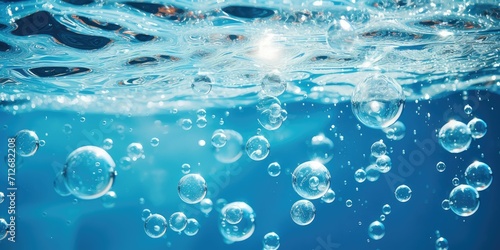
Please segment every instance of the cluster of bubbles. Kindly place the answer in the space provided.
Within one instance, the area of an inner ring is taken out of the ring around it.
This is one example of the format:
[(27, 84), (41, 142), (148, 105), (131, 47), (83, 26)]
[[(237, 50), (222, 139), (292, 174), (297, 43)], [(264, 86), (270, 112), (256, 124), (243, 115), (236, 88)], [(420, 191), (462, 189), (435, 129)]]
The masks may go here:
[(272, 131), (272, 130), (276, 130), (281, 127), (282, 123), (287, 119), (288, 114), (286, 110), (281, 107), (281, 103), (277, 97), (269, 95), (261, 98), (256, 106), (259, 113), (258, 122), (264, 129)]
[(263, 160), (269, 155), (270, 151), (270, 145), (268, 141), (264, 136), (260, 135), (255, 135), (248, 139), (246, 143), (245, 149), (247, 154), (251, 159), (255, 161), (259, 161)]
[(334, 143), (327, 137), (322, 133), (312, 137), (310, 141), (308, 141), (307, 146), (307, 152), (310, 160), (314, 161), (318, 161), (322, 163), (323, 164), (330, 162), (333, 157), (333, 153)]
[(472, 118), (467, 125), (462, 122), (454, 120), (451, 120), (441, 127), (438, 134), (439, 143), (443, 148), (452, 153), (459, 153), (464, 151), (468, 149), (471, 143), (472, 138), (477, 139), (482, 138), (486, 134), (487, 130), (487, 125), (482, 119), (476, 118)]
[(159, 214), (154, 214), (148, 209), (144, 209), (142, 212), (141, 217), (144, 222), (144, 228), (145, 232), (149, 237), (154, 238), (158, 238), (163, 237), (169, 226), (171, 230), (180, 234), (180, 233), (184, 232), (185, 235), (189, 236), (193, 236), (197, 234), (199, 230), (200, 226), (199, 222), (193, 218), (187, 218), (185, 214), (181, 212), (174, 212), (169, 218), (168, 223), (163, 215)]
[(40, 143), (38, 136), (34, 131), (28, 130), (21, 130), (16, 134), (15, 139), (16, 139), (15, 143), (15, 147), (17, 155), (24, 157), (29, 157), (34, 155), (37, 151), (39, 147), (39, 141)]
[(197, 174), (186, 174), (179, 180), (178, 187), (178, 193), (181, 200), (188, 204), (194, 204), (198, 203), (204, 199), (206, 195), (207, 191), (207, 185), (205, 179), (201, 175)]
[(367, 78), (361, 83), (357, 84), (351, 98), (353, 113), (360, 122), (371, 128), (381, 129), (389, 126), (396, 122), (402, 112), (405, 100), (405, 95), (401, 86), (393, 79), (384, 75), (374, 75)]
[(371, 182), (377, 181), (381, 173), (385, 173), (389, 172), (392, 167), (392, 163), (391, 159), (387, 154), (387, 147), (383, 141), (384, 140), (380, 140), (373, 143), (370, 149), (371, 153), (370, 155), (375, 159), (375, 162), (364, 169), (360, 168), (355, 171), (354, 176), (355, 180), (359, 183), (361, 183), (367, 180)]
[[(247, 204), (243, 202), (232, 202), (222, 207), (219, 219), (219, 229), (226, 242), (229, 243), (242, 241), (248, 239), (253, 233), (255, 229), (255, 222), (256, 216), (252, 208)], [(228, 216), (228, 212), (230, 213)]]

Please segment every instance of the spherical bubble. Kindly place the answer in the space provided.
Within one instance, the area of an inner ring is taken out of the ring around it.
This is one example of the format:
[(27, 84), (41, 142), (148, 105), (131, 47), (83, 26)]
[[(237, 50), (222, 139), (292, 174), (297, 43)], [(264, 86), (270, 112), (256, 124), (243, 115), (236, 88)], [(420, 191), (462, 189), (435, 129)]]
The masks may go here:
[(396, 121), (395, 123), (385, 128), (383, 128), (383, 132), (386, 133), (386, 137), (389, 139), (394, 140), (400, 140), (404, 138), (406, 130), (406, 126), (400, 121)]
[(392, 162), (390, 157), (386, 155), (381, 155), (383, 156), (378, 157), (376, 161), (377, 168), (381, 173), (385, 173), (389, 172), (392, 167)]
[(265, 129), (271, 131), (280, 128), (284, 120), (281, 116), (282, 115), (274, 116), (273, 112), (274, 111), (270, 109), (266, 109), (261, 112), (259, 117), (258, 120), (259, 124)]
[[(219, 228), (222, 235), (226, 241), (232, 242), (236, 242), (245, 240), (249, 238), (253, 233), (255, 229), (255, 222), (256, 216), (253, 210), (250, 206), (243, 202), (235, 202), (225, 205), (221, 210), (221, 215), (219, 218)], [(242, 219), (237, 224), (233, 224), (227, 223), (226, 218), (224, 214), (226, 207), (231, 207), (236, 206), (242, 210)]]
[(266, 94), (272, 96), (278, 96), (284, 93), (286, 89), (286, 82), (282, 80), (278, 74), (276, 73), (271, 73), (264, 76), (261, 83), (262, 91)]
[(113, 140), (109, 138), (105, 138), (107, 139), (104, 139), (102, 144), (102, 148), (106, 150), (110, 150), (113, 146)]
[(200, 74), (195, 77), (191, 85), (192, 90), (197, 94), (201, 95), (205, 95), (209, 94), (212, 88), (212, 84), (214, 81), (211, 76), (206, 75), (202, 75)]
[(66, 163), (63, 170), (63, 174), (66, 186), (71, 193), (78, 198), (83, 199), (93, 199), (98, 198), (107, 193), (112, 186), (115, 178), (115, 163), (109, 154), (101, 148), (93, 146), (83, 146), (73, 151), (66, 160)]
[(7, 237), (9, 225), (8, 224), (5, 220), (6, 219), (0, 218), (0, 240), (2, 240), (6, 238)]
[(190, 172), (191, 167), (190, 166), (189, 164), (185, 163), (186, 164), (182, 164), (181, 169), (182, 173), (185, 174), (189, 174)]
[(72, 126), (69, 124), (65, 124), (63, 128), (63, 132), (64, 134), (68, 134), (68, 135), (72, 133)]
[(335, 192), (331, 189), (328, 189), (328, 190), (321, 198), (322, 201), (326, 203), (331, 203), (335, 200), (336, 196)]
[(469, 128), (463, 123), (455, 120), (451, 120), (442, 127), (439, 132), (438, 136), (439, 142), (442, 147), (448, 151), (452, 153), (459, 153), (464, 151), (468, 149), (471, 142), (471, 132)]
[(192, 127), (192, 123), (191, 119), (182, 119), (181, 122), (181, 126), (183, 130), (190, 130)]
[(276, 105), (277, 105), (280, 107), (281, 107), (281, 103), (278, 98), (277, 98), (273, 96), (265, 96), (261, 98), (260, 98), (258, 103), (257, 103), (256, 107), (258, 111), (263, 111), (269, 109), (271, 109), (271, 106)]
[(176, 212), (172, 214), (169, 219), (169, 225), (172, 230), (172, 231), (180, 233), (181, 232), (186, 228), (187, 224), (187, 218), (185, 214), (181, 212)]
[(202, 128), (206, 127), (207, 123), (207, 122), (206, 118), (202, 117), (199, 117), (196, 121), (196, 123), (198, 128)]
[(383, 141), (384, 140), (381, 140), (374, 142), (371, 147), (371, 155), (373, 155), (375, 157), (379, 157), (386, 154), (387, 147), (386, 146)]
[(231, 205), (225, 206), (223, 210), (221, 212), (225, 219), (227, 223), (231, 224), (235, 224), (239, 223), (242, 219), (243, 213), (242, 209), (239, 207), (238, 208), (238, 204), (231, 203)]
[(456, 177), (455, 176), (452, 180), (452, 184), (455, 186), (458, 186), (460, 183), (459, 179)]
[(476, 118), (474, 118), (470, 121), (469, 121), (467, 125), (469, 128), (470, 129), (472, 138), (477, 139), (482, 138), (487, 132), (487, 124), (482, 119)]
[(37, 135), (34, 131), (28, 130), (21, 130), (16, 134), (15, 141), (15, 150), (18, 155), (24, 157), (29, 157), (35, 154), (39, 147), (39, 139)]
[(466, 217), (471, 215), (475, 213), (479, 207), (480, 202), (479, 197), (479, 193), (474, 187), (467, 185), (462, 184), (456, 187), (450, 192), (449, 199), (450, 207), (452, 211), (456, 214), (460, 216)]
[(101, 199), (102, 203), (105, 208), (112, 208), (116, 205), (115, 204), (117, 197), (116, 193), (114, 191), (110, 191), (101, 197)]
[(270, 232), (266, 234), (263, 239), (263, 249), (266, 250), (277, 250), (279, 247), (280, 246), (279, 237), (275, 232)]
[(366, 179), (366, 174), (365, 170), (361, 169), (360, 169), (356, 170), (356, 171), (354, 175), (355, 176), (355, 180), (359, 183), (361, 183), (365, 181)]
[(380, 172), (376, 164), (372, 164), (365, 168), (366, 176), (367, 180), (371, 182), (377, 181), (378, 180), (380, 176)]
[(200, 226), (198, 221), (197, 220), (193, 218), (189, 218), (187, 221), (187, 224), (184, 230), (184, 233), (188, 236), (193, 236), (197, 234), (199, 230)]
[(412, 192), (410, 188), (406, 185), (401, 185), (397, 187), (395, 191), (395, 196), (398, 201), (402, 202), (406, 202), (411, 199), (412, 193)]
[(144, 209), (141, 214), (141, 217), (144, 222), (151, 214), (151, 211), (148, 209)]
[(484, 190), (488, 188), (492, 182), (492, 177), (493, 179), (491, 168), (486, 164), (482, 162), (476, 161), (474, 162), (468, 166), (465, 172), (465, 177), (467, 184), (473, 187), (478, 191), (480, 191)]
[(347, 201), (346, 199), (346, 207), (352, 207), (353, 203), (352, 200), (348, 199)]
[[(215, 153), (215, 157), (218, 161), (222, 163), (227, 163), (225, 164), (236, 162), (240, 158), (243, 153), (243, 139), (241, 135), (237, 132), (233, 130), (222, 130), (226, 138), (226, 142), (223, 147), (217, 148), (216, 146)], [(212, 143), (213, 146), (213, 140)]]
[(220, 198), (216, 200), (215, 207), (216, 211), (220, 213), (223, 207), (227, 205), (228, 204), (227, 200), (224, 199), (224, 198)]
[(385, 234), (385, 227), (382, 223), (378, 221), (375, 221), (371, 223), (368, 228), (368, 236), (374, 240), (379, 240), (383, 238)]
[(444, 199), (441, 204), (442, 208), (445, 210), (449, 210), (450, 208), (450, 201), (448, 199)]
[(274, 162), (269, 164), (267, 169), (270, 176), (275, 177), (279, 176), (281, 171), (281, 168), (278, 162)]
[[(329, 172), (327, 168), (322, 164), (316, 161), (308, 161), (301, 164), (296, 168), (292, 174), (292, 184), (295, 191), (302, 197), (306, 199), (317, 199), (322, 197), (328, 190), (330, 186), (330, 181), (331, 177)], [(317, 185), (311, 185), (311, 178), (315, 182), (317, 182)]]
[(472, 113), (472, 107), (468, 104), (464, 106), (464, 112), (469, 115)]
[(324, 164), (330, 162), (333, 157), (333, 149), (334, 145), (332, 141), (323, 134), (319, 134), (315, 136), (311, 138), (311, 139), (307, 144), (307, 152), (310, 160), (314, 161), (318, 161)]
[(303, 226), (310, 224), (314, 219), (316, 210), (314, 204), (308, 200), (299, 200), (292, 205), (290, 213), (291, 215), (292, 220), (297, 224)]
[(334, 20), (332, 25), (329, 28), (327, 32), (327, 41), (328, 45), (332, 48), (335, 53), (341, 55), (348, 54), (353, 51), (354, 47), (354, 43), (358, 40), (357, 34), (354, 28), (348, 21), (344, 19)]
[(132, 164), (132, 159), (130, 157), (126, 156), (121, 158), (120, 158), (119, 162), (120, 166), (121, 169), (126, 170), (130, 169)]
[(249, 138), (246, 144), (246, 150), (247, 154), (252, 160), (256, 161), (260, 161), (266, 158), (268, 155), (270, 151), (270, 145), (268, 141), (264, 136), (260, 135), (257, 135), (250, 138)]
[(440, 237), (436, 240), (435, 244), (436, 248), (436, 250), (448, 250), (448, 246), (449, 247), (447, 239), (443, 238), (444, 237)]
[(214, 132), (212, 135), (211, 142), (214, 147), (219, 148), (223, 147), (226, 143), (227, 142), (227, 138), (225, 134), (224, 135), (224, 130), (220, 129), (219, 129), (215, 131)]
[(385, 204), (382, 208), (382, 210), (383, 214), (387, 215), (391, 213), (391, 209), (392, 210), (390, 205), (389, 204)]
[(207, 192), (207, 185), (205, 179), (201, 175), (197, 174), (188, 174), (183, 176), (180, 180), (178, 184), (178, 192), (180, 199), (189, 204), (195, 204), (199, 202), (204, 199)]
[(157, 147), (159, 145), (160, 141), (158, 138), (154, 137), (150, 140), (150, 145), (153, 147)]
[(142, 144), (138, 143), (132, 143), (128, 145), (127, 149), (127, 153), (130, 158), (134, 161), (135, 161), (140, 158), (143, 154), (144, 152)]
[(212, 200), (208, 198), (205, 198), (199, 203), (200, 207), (200, 211), (206, 215), (207, 215), (211, 212), (213, 208), (213, 204)]
[(0, 192), (0, 204), (3, 203), (5, 196), (3, 192)]
[(55, 192), (61, 196), (63, 196), (63, 197), (71, 195), (71, 193), (68, 189), (66, 185), (64, 176), (62, 172), (59, 172), (54, 180), (53, 184)]
[(364, 82), (360, 83), (355, 87), (351, 100), (353, 113), (360, 122), (369, 127), (378, 129), (390, 126), (398, 119), (402, 112), (405, 100), (405, 96), (402, 87), (392, 78), (382, 75), (376, 75), (366, 78)]
[(206, 110), (204, 109), (198, 109), (196, 113), (197, 113), (197, 117), (199, 118), (204, 117), (206, 117)]
[(383, 221), (381, 222), (385, 221), (385, 217), (386, 218), (384, 214), (381, 214), (380, 217), (380, 221)]
[(446, 164), (445, 163), (440, 161), (440, 163), (439, 161), (436, 165), (436, 169), (440, 172), (444, 172), (446, 168)]
[(162, 215), (158, 214), (151, 214), (145, 221), (144, 228), (147, 235), (152, 238), (159, 238), (164, 235), (167, 229), (167, 222), (165, 218)]

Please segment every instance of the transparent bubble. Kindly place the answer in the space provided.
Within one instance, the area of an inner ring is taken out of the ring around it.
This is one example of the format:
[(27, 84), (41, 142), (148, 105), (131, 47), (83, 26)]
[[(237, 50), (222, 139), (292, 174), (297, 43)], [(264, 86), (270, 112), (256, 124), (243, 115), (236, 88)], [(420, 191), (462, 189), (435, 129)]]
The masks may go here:
[(356, 170), (354, 175), (355, 179), (358, 183), (361, 183), (365, 181), (366, 179), (366, 174), (365, 170), (361, 169), (357, 169), (359, 170)]
[(206, 110), (204, 109), (198, 109), (196, 113), (198, 118), (205, 117), (206, 117)]
[(258, 103), (257, 103), (256, 107), (258, 111), (262, 111), (270, 109), (273, 105), (277, 105), (280, 107), (281, 107), (281, 103), (278, 98), (277, 98), (273, 96), (265, 96), (261, 98), (260, 98)]
[(126, 156), (121, 158), (120, 157), (119, 165), (120, 163), (120, 168), (124, 170), (127, 170), (131, 168), (132, 162), (131, 158)]
[(473, 110), (471, 106), (468, 104), (464, 106), (464, 112), (469, 115), (471, 114)]
[(46, 141), (44, 140), (39, 140), (39, 145), (40, 147), (44, 147), (46, 143)]
[(260, 161), (266, 158), (268, 155), (270, 151), (270, 145), (268, 141), (264, 136), (260, 135), (257, 135), (250, 138), (249, 138), (246, 144), (246, 150), (247, 154), (252, 160), (256, 161)]
[(6, 219), (0, 218), (0, 240), (2, 240), (6, 238), (8, 234), (8, 230), (9, 226), (7, 222), (4, 220)]
[(223, 147), (226, 143), (227, 142), (227, 138), (222, 129), (219, 129), (215, 131), (214, 132), (212, 135), (211, 142), (214, 147), (219, 148)]
[(404, 138), (406, 130), (406, 126), (400, 121), (396, 121), (395, 123), (385, 128), (383, 128), (383, 132), (386, 133), (386, 137), (389, 139), (394, 140), (400, 140)]
[(202, 128), (206, 127), (207, 123), (207, 122), (206, 118), (202, 117), (201, 117), (197, 119), (196, 122), (198, 128)]
[(222, 163), (231, 163), (235, 162), (240, 158), (243, 153), (243, 139), (241, 135), (237, 132), (233, 130), (222, 130), (226, 138), (226, 142), (223, 147), (217, 148), (215, 149), (215, 153), (214, 155), (217, 160)]
[(37, 135), (34, 131), (28, 130), (21, 130), (16, 134), (15, 141), (15, 150), (18, 155), (24, 157), (29, 157), (35, 154), (39, 147), (39, 139)]
[(452, 183), (454, 186), (458, 186), (460, 183), (459, 178), (455, 177), (452, 179)]
[(391, 209), (392, 210), (390, 205), (389, 204), (385, 204), (382, 208), (382, 210), (383, 214), (387, 215), (391, 213)]
[(68, 135), (72, 133), (72, 126), (69, 124), (65, 124), (63, 128), (63, 132), (64, 134), (68, 134)]
[(270, 232), (266, 234), (263, 239), (263, 249), (266, 250), (277, 250), (279, 247), (280, 246), (279, 237), (275, 232)]
[(482, 138), (487, 132), (487, 124), (482, 119), (476, 118), (474, 118), (470, 121), (469, 121), (467, 125), (471, 132), (471, 134), (472, 138), (477, 139)]
[[(249, 238), (253, 233), (255, 229), (255, 222), (256, 216), (253, 210), (250, 206), (243, 202), (235, 202), (225, 205), (221, 210), (221, 215), (219, 218), (219, 228), (222, 235), (226, 241), (232, 242), (236, 242), (245, 240)], [(226, 207), (231, 207), (236, 206), (242, 210), (242, 218), (239, 223), (233, 224), (227, 223), (226, 219), (224, 215), (225, 213)]]
[(402, 112), (405, 100), (405, 96), (402, 87), (392, 78), (382, 75), (377, 75), (366, 78), (363, 82), (356, 85), (351, 99), (352, 105), (352, 109), (354, 114), (360, 122), (369, 127), (378, 129), (390, 126), (398, 119)]
[(158, 138), (154, 137), (150, 140), (150, 145), (153, 147), (157, 147), (159, 145), (160, 141)]
[(374, 142), (371, 147), (371, 155), (373, 155), (375, 157), (379, 157), (383, 155), (386, 155), (387, 151), (387, 148), (382, 139), (378, 141)]
[(350, 207), (348, 208), (352, 207), (353, 203), (352, 200), (348, 199), (347, 201), (346, 199), (346, 207)]
[(182, 164), (181, 169), (182, 173), (185, 174), (189, 174), (191, 169), (190, 165), (186, 163), (184, 164)]
[(127, 155), (134, 161), (135, 161), (140, 158), (143, 154), (144, 152), (142, 144), (138, 143), (132, 143), (128, 145), (127, 150)]
[[(331, 177), (329, 171), (324, 165), (319, 162), (315, 161), (308, 161), (299, 165), (294, 171), (292, 175), (292, 184), (295, 191), (302, 197), (306, 199), (317, 199), (322, 197), (328, 190), (330, 186), (330, 181)], [(317, 179), (317, 185), (310, 185), (311, 178)]]
[(381, 222), (385, 221), (385, 217), (386, 218), (384, 214), (380, 215), (380, 220)]
[(144, 228), (147, 235), (152, 238), (158, 238), (162, 237), (165, 233), (167, 229), (167, 222), (165, 218), (162, 215), (158, 214), (153, 214), (148, 217), (147, 218), (144, 223)]
[(66, 163), (63, 170), (63, 174), (66, 186), (71, 193), (78, 198), (83, 199), (95, 199), (100, 197), (108, 192), (112, 186), (116, 175), (115, 170), (115, 163), (109, 154), (101, 148), (93, 146), (83, 146), (73, 151), (66, 160)]
[(262, 91), (266, 94), (272, 96), (278, 96), (284, 93), (286, 89), (286, 82), (282, 80), (278, 74), (276, 73), (271, 73), (264, 76), (261, 83)]
[(441, 204), (442, 208), (445, 210), (449, 210), (450, 208), (450, 201), (448, 199), (444, 199)]
[(436, 165), (436, 169), (440, 172), (444, 172), (446, 168), (446, 164), (445, 163), (440, 161), (440, 163), (439, 161)]
[(375, 240), (379, 240), (383, 238), (385, 234), (385, 227), (382, 223), (378, 221), (375, 221), (371, 223), (368, 228), (368, 234), (371, 239)]
[(191, 129), (192, 127), (192, 123), (191, 119), (182, 119), (181, 122), (181, 126), (183, 130), (187, 130), (186, 131)]
[(199, 203), (200, 207), (200, 211), (206, 215), (207, 215), (211, 212), (213, 208), (213, 204), (212, 200), (208, 198), (205, 198)]
[(190, 218), (187, 220), (187, 224), (184, 230), (184, 234), (185, 234), (188, 236), (193, 236), (197, 234), (199, 230), (200, 226), (199, 222), (195, 219), (194, 218)]
[(281, 168), (278, 162), (274, 162), (269, 164), (267, 169), (270, 176), (275, 177), (279, 176), (281, 171)]
[(390, 157), (386, 155), (381, 155), (381, 156), (377, 158), (376, 162), (377, 168), (381, 173), (385, 173), (389, 172), (392, 167), (392, 162)]
[(474, 187), (467, 185), (462, 184), (456, 187), (450, 192), (449, 199), (450, 207), (452, 211), (456, 214), (460, 216), (466, 217), (471, 215), (475, 213), (479, 207), (480, 202), (479, 197), (479, 193)]
[(284, 120), (281, 116), (281, 112), (280, 111), (278, 116), (274, 116), (273, 110), (269, 109), (266, 109), (261, 112), (259, 117), (258, 120), (259, 124), (265, 129), (271, 131), (280, 128)]
[(331, 203), (335, 200), (336, 196), (335, 192), (331, 189), (328, 189), (328, 190), (321, 198), (322, 201), (326, 203)]
[(172, 214), (169, 219), (169, 225), (172, 230), (172, 231), (180, 233), (181, 232), (186, 228), (187, 224), (187, 218), (185, 214), (181, 212), (176, 212)]
[(61, 196), (63, 196), (63, 197), (71, 195), (71, 193), (66, 186), (65, 179), (62, 172), (59, 172), (54, 180), (53, 184), (55, 192)]
[(0, 192), (0, 204), (3, 203), (5, 196), (3, 192)]
[(220, 213), (223, 207), (227, 205), (228, 204), (227, 200), (223, 199), (225, 198), (220, 198), (218, 199), (217, 200), (215, 206), (216, 211)]
[(235, 224), (239, 223), (242, 219), (243, 213), (242, 209), (236, 204), (232, 203), (231, 205), (225, 206), (225, 207), (221, 212), (225, 219), (227, 223), (231, 224)]
[(299, 200), (292, 205), (290, 213), (291, 215), (292, 220), (297, 224), (303, 226), (310, 224), (314, 219), (316, 210), (314, 204), (308, 200)]
[(102, 144), (102, 148), (106, 150), (110, 150), (113, 146), (113, 140), (109, 138), (105, 138), (107, 139), (104, 139)]
[(444, 237), (440, 237), (436, 240), (435, 244), (436, 248), (436, 250), (448, 250), (448, 246), (449, 247), (447, 239), (443, 238)]
[(395, 191), (395, 196), (398, 201), (402, 202), (406, 202), (411, 199), (412, 193), (412, 192), (410, 188), (406, 185), (401, 185), (397, 187)]
[(378, 180), (380, 176), (380, 172), (376, 164), (372, 164), (365, 168), (366, 176), (367, 180), (371, 182), (377, 181)]
[(148, 209), (144, 209), (141, 214), (141, 219), (144, 221), (151, 215), (151, 211)]
[(482, 162), (476, 161), (475, 161), (467, 167), (467, 168), (464, 175), (466, 180), (467, 184), (473, 187), (478, 191), (480, 191), (484, 190), (488, 188), (492, 182), (493, 177), (491, 168), (486, 164)]
[(206, 75), (202, 75), (200, 74), (195, 77), (191, 85), (192, 90), (197, 94), (201, 95), (205, 95), (209, 94), (212, 88), (212, 85), (214, 81), (211, 76)]
[(328, 45), (332, 48), (334, 53), (342, 55), (351, 53), (354, 49), (354, 45), (358, 38), (357, 33), (352, 25), (348, 21), (344, 19), (334, 20), (332, 25), (329, 28), (327, 32), (327, 41)]
[(114, 191), (110, 191), (101, 197), (101, 199), (102, 203), (105, 208), (112, 208), (116, 205), (115, 204), (117, 197), (116, 193)]
[(318, 161), (324, 164), (330, 162), (333, 157), (333, 149), (334, 145), (332, 141), (323, 134), (319, 134), (315, 136), (311, 138), (311, 139), (307, 144), (307, 152), (310, 160), (314, 161)]
[(439, 132), (438, 136), (439, 142), (442, 147), (448, 151), (452, 153), (459, 153), (464, 151), (468, 149), (470, 145), (471, 141), (471, 132), (468, 126), (461, 122), (455, 120), (451, 120), (442, 127)]
[(180, 180), (178, 184), (178, 192), (180, 199), (189, 204), (195, 204), (199, 202), (204, 199), (207, 192), (207, 185), (204, 178), (198, 174), (188, 174), (183, 176)]

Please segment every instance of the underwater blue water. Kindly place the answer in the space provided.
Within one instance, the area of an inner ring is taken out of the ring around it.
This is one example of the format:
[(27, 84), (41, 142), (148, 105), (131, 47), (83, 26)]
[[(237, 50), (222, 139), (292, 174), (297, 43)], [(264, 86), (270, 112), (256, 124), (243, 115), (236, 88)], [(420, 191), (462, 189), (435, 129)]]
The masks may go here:
[[(65, 1), (0, 1), (0, 154), (4, 167), (0, 168), (0, 191), (6, 195), (0, 206), (0, 217), (10, 223), (9, 205), (15, 205), (15, 224), (0, 243), (1, 249), (262, 249), (263, 236), (272, 231), (279, 235), (280, 249), (436, 249), (436, 239), (446, 237), (450, 249), (499, 249), (498, 229), (500, 221), (497, 198), (500, 185), (495, 178), (488, 188), (480, 192), (480, 209), (466, 218), (442, 208), (442, 201), (449, 198), (455, 176), (460, 184), (467, 184), (464, 174), (467, 166), (477, 160), (488, 164), (495, 175), (500, 158), (500, 135), (497, 116), (500, 103), (498, 72), (500, 7), (496, 1), (216, 1), (137, 2), (69, 0)], [(63, 169), (71, 152), (81, 147), (90, 145), (105, 148), (105, 139), (112, 139), (113, 146), (106, 150), (116, 164), (116, 178), (110, 190), (116, 193), (113, 207), (99, 199), (79, 199), (73, 195), (61, 196), (54, 188), (54, 180)], [(406, 125), (403, 139), (391, 140), (382, 130), (366, 126), (353, 114), (351, 97), (356, 85), (375, 73), (391, 76), (400, 84), (406, 100), (399, 121)], [(331, 176), (330, 188), (336, 193), (332, 203), (311, 199), (316, 209), (315, 218), (309, 225), (299, 226), (291, 219), (290, 210), (295, 202), (303, 199), (292, 187), (292, 174), (297, 165), (311, 160), (311, 138), (322, 134), (335, 144), (328, 153), (332, 160), (324, 164)], [(219, 230), (221, 214), (215, 208), (218, 199), (248, 204), (255, 211), (255, 230), (247, 240), (229, 243)], [(484, 120), (489, 127), (484, 137), (472, 140), (467, 150), (451, 154), (439, 144), (435, 134), (451, 119), (467, 123), (475, 117)], [(141, 216), (144, 208), (168, 218), (177, 211), (200, 222), (199, 232), (192, 236), (174, 232), (170, 226), (159, 239), (148, 236)], [(206, 181), (208, 198), (215, 204), (208, 216), (200, 211), (199, 204), (188, 204), (178, 196), (178, 182), (184, 176), (182, 164), (190, 164), (190, 173), (200, 174)], [(24, 128), (33, 131), (38, 135), (38, 149), (31, 157), (15, 156), (15, 203), (11, 202), (8, 166), (9, 140)], [(381, 138), (387, 146), (388, 155), (392, 160), (392, 169), (374, 181), (357, 182), (354, 177), (357, 170), (373, 163), (369, 148)], [(242, 135), (242, 143), (233, 149), (241, 152), (241, 157), (233, 163), (222, 162), (211, 141), (214, 130), (233, 130)], [(262, 111), (257, 108), (266, 91), (277, 96), (287, 114), (281, 126), (274, 130), (262, 126)], [(257, 134), (264, 136), (270, 144), (269, 155), (258, 162), (245, 153), (245, 142)], [(347, 20), (355, 29), (339, 31), (341, 43), (331, 43), (328, 31), (338, 20)], [(141, 143), (145, 155), (127, 165), (121, 161), (131, 143)], [(368, 226), (377, 219), (385, 225), (385, 235), (377, 241), (369, 237)], [(283, 95), (279, 86), (261, 86), (261, 81), (276, 73), (287, 84)], [(412, 197), (406, 202), (397, 201), (394, 192), (402, 184), (411, 187)], [(280, 164), (281, 172), (276, 178), (269, 175), (267, 168), (274, 161)], [(391, 205), (391, 213), (380, 219), (384, 204)], [(444, 162), (447, 168), (441, 173), (436, 168), (437, 162)], [(206, 112), (206, 126), (199, 118), (201, 108)], [(341, 37), (356, 37), (353, 42)]]

